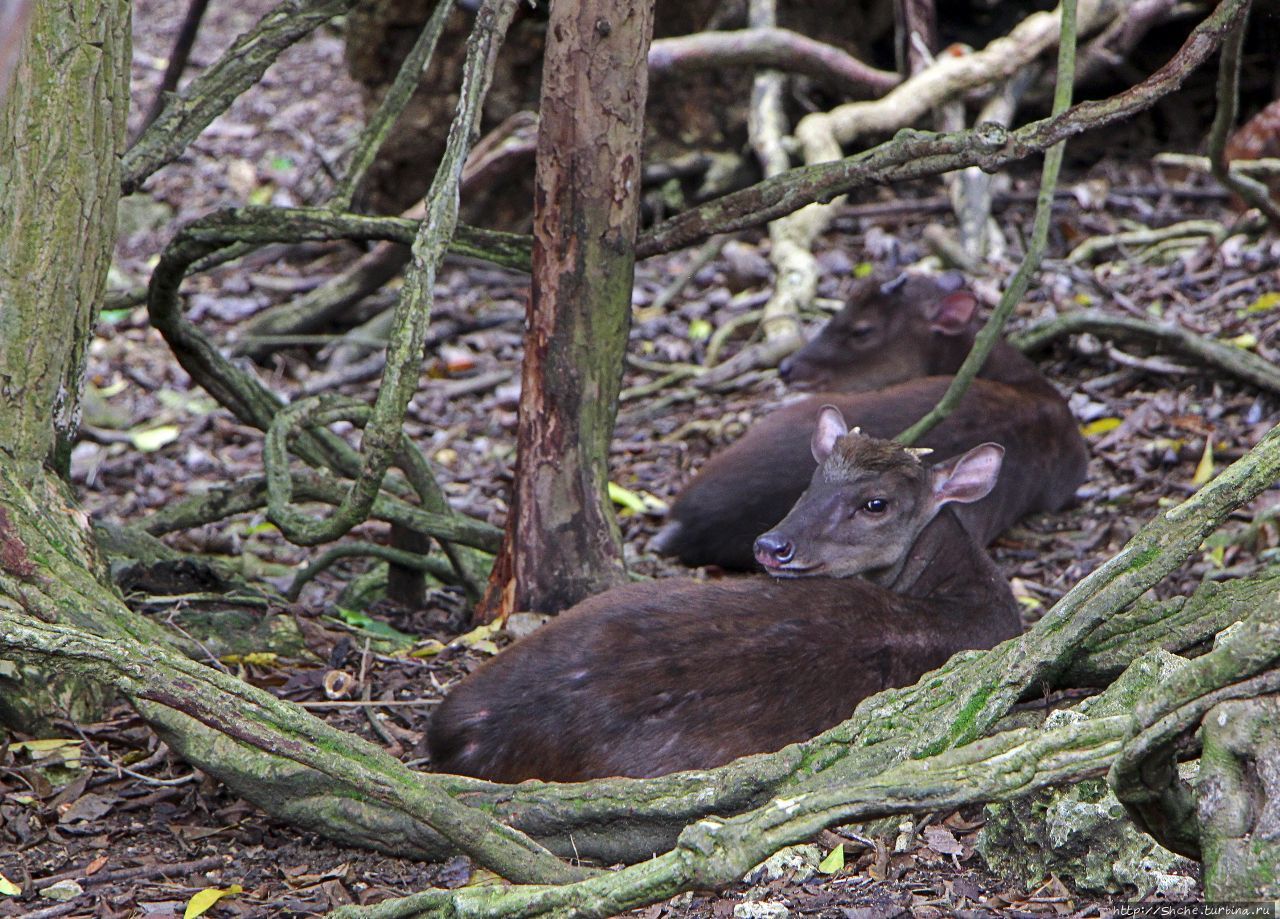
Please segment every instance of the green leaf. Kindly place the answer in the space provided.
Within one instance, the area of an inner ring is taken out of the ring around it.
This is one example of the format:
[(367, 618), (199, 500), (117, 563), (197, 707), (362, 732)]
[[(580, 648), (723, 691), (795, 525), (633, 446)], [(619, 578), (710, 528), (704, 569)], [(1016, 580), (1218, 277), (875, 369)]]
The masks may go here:
[(835, 874), (844, 868), (845, 864), (844, 846), (841, 844), (834, 847), (818, 866), (818, 871), (825, 874)]
[(118, 309), (105, 309), (100, 311), (98, 315), (99, 320), (108, 324), (113, 325), (128, 319), (132, 312), (131, 308), (122, 308)]
[(709, 320), (698, 318), (690, 321), (688, 328), (688, 339), (695, 341), (702, 341), (707, 339), (712, 335), (713, 328)]
[(181, 392), (166, 388), (159, 390), (156, 394), (158, 401), (165, 407), (171, 410), (198, 416), (210, 414), (218, 408), (217, 402), (197, 388), (187, 392)]
[(189, 900), (184, 913), (184, 919), (195, 919), (203, 914), (224, 897), (238, 894), (243, 891), (242, 885), (234, 884), (225, 889), (207, 888), (199, 891)]
[(22, 888), (18, 885), (8, 879), (2, 874), (0, 874), (0, 896), (17, 896), (21, 894)]
[(143, 452), (154, 452), (177, 440), (181, 432), (181, 428), (176, 425), (162, 425), (157, 427), (129, 432), (129, 438), (134, 447)]
[(361, 611), (339, 606), (335, 609), (344, 623), (374, 635), (394, 640), (411, 643), (415, 641), (416, 637), (398, 630), (386, 623), (373, 618)]
[(643, 513), (645, 506), (644, 501), (635, 493), (611, 481), (607, 485), (609, 499), (615, 504), (637, 513)]
[(862, 279), (869, 276), (873, 273), (875, 267), (873, 263), (864, 261), (857, 264), (854, 268), (852, 273), (854, 278), (858, 279)]

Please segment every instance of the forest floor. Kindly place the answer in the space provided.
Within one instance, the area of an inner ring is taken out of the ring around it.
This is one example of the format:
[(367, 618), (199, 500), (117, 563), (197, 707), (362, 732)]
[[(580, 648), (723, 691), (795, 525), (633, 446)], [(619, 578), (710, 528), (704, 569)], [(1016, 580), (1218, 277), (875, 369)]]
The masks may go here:
[[(28, 889), (62, 889), (69, 900), (0, 898), (0, 916), (178, 916), (198, 889), (242, 887), (211, 910), (214, 916), (312, 916), (349, 901), (365, 903), (426, 888), (492, 882), (462, 858), (430, 866), (345, 848), (277, 823), (170, 755), (131, 711), (122, 707), (103, 723), (68, 729), (64, 744), (0, 746), (0, 874)], [(1143, 348), (1081, 336), (1034, 356), (1069, 399), (1093, 450), (1088, 479), (1073, 509), (1027, 521), (998, 540), (992, 551), (1033, 622), (1080, 578), (1108, 558), (1157, 510), (1192, 493), (1205, 476), (1246, 452), (1280, 416), (1280, 396)], [(1134, 245), (1070, 263), (1064, 257), (1085, 238), (1195, 218), (1232, 225), (1227, 199), (1200, 176), (1162, 172), (1139, 150), (1115, 143), (1116, 154), (1068, 169), (1048, 260), (1012, 326), (1086, 305), (1145, 318), (1162, 318), (1280, 359), (1280, 242), (1240, 235), (1163, 249)], [(345, 76), (340, 37), (327, 30), (294, 48), (177, 163), (161, 171), (125, 209), (113, 285), (142, 285), (173, 226), (232, 203), (306, 204), (320, 199), (362, 120), (359, 91)], [(91, 353), (84, 436), (74, 453), (74, 478), (93, 517), (130, 523), (188, 493), (261, 471), (261, 434), (238, 423), (189, 382), (139, 308), (104, 314)], [(989, 872), (973, 848), (984, 812), (974, 809), (918, 818), (901, 837), (874, 844), (828, 832), (815, 841), (823, 853), (842, 840), (850, 852), (843, 870), (809, 877), (795, 868), (716, 894), (693, 894), (637, 912), (645, 918), (809, 915), (855, 919), (901, 915), (1106, 915), (1116, 899), (1147, 891), (1084, 892), (1054, 877), (1021, 886)], [(241, 675), (427, 769), (424, 739), (433, 703), (496, 648), (484, 640), (454, 641), (467, 630), (465, 604), (451, 590), (434, 591), (426, 610), (372, 609), (402, 632), (447, 646), (427, 658), (387, 654), (339, 614), (341, 590), (368, 565), (342, 562), (311, 584), (292, 608), (308, 641), (304, 656), (239, 661)], [(512, 463), (526, 277), (470, 262), (451, 261), (442, 272), (432, 323), (446, 330), (427, 359), (406, 429), (436, 463), (455, 508), (500, 526)], [(626, 387), (643, 387), (661, 376), (654, 364), (707, 361), (708, 334), (764, 303), (772, 280), (766, 234), (752, 231), (732, 239), (659, 310), (650, 306), (698, 256), (691, 250), (638, 265), (631, 354)], [(671, 387), (626, 399), (610, 459), (614, 481), (628, 490), (669, 502), (702, 462), (788, 394), (775, 375), (766, 373), (733, 393), (695, 396)], [(274, 248), (187, 282), (189, 317), (225, 340), (243, 319), (319, 285), (359, 256), (351, 245)], [(854, 203), (903, 201), (897, 217), (842, 217), (821, 242), (824, 301), (836, 307), (845, 280), (861, 262), (911, 264), (929, 254), (920, 230), (935, 219), (936, 182), (874, 192)], [(1156, 590), (1163, 596), (1185, 593), (1203, 578), (1237, 577), (1277, 558), (1280, 493), (1272, 492), (1232, 518), (1202, 553)], [(169, 537), (174, 548), (226, 557), (246, 576), (281, 588), (314, 553), (285, 544), (259, 514)], [(135, 3), (134, 126), (149, 103), (180, 16), (179, 4), (142, 0)], [(271, 4), (264, 0), (211, 5), (192, 68), (206, 65)], [(288, 397), (326, 384), (331, 365), (314, 351), (290, 348), (261, 368), (266, 381)], [(1014, 250), (1029, 231), (1034, 175), (1023, 169), (1006, 188), (995, 216)], [(658, 577), (683, 571), (644, 552), (662, 516), (657, 511), (621, 517), (633, 570)], [(353, 677), (351, 696), (397, 703), (375, 710), (325, 695), (335, 670)], [(368, 400), (377, 380), (344, 382), (337, 390)], [(994, 278), (1008, 277), (1016, 261), (994, 258)], [(363, 315), (391, 304), (394, 292), (375, 296)], [(997, 284), (979, 280), (977, 290), (992, 303)], [(1178, 896), (1200, 895), (1193, 876)]]

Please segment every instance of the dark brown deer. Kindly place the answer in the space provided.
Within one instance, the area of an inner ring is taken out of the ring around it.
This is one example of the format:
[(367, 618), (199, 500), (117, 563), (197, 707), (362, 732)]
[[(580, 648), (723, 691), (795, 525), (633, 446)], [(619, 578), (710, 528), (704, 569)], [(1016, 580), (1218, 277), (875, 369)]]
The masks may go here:
[[(808, 435), (823, 403), (834, 404), (853, 424), (874, 437), (893, 437), (925, 414), (945, 392), (954, 373), (969, 350), (977, 330), (974, 295), (963, 289), (947, 290), (948, 282), (905, 278), (859, 294), (804, 348), (782, 368), (791, 380), (857, 390), (898, 382), (877, 392), (826, 392), (786, 405), (754, 424), (741, 439), (709, 460), (673, 503), (666, 524), (650, 543), (650, 549), (692, 566), (713, 564), (731, 570), (754, 570), (753, 539), (780, 520), (806, 487), (815, 464), (808, 451)], [(1004, 473), (990, 497), (957, 511), (962, 522), (983, 546), (1029, 513), (1058, 510), (1070, 502), (1087, 469), (1087, 449), (1065, 400), (1027, 358), (1001, 341), (953, 414), (919, 441), (940, 457), (951, 457), (989, 439), (1005, 447)], [(914, 299), (901, 303), (905, 291)]]
[(977, 501), (994, 486), (1001, 464), (1001, 447), (986, 443), (949, 462), (928, 469), (914, 453), (892, 443), (846, 432), (837, 410), (822, 414), (811, 448), (823, 460), (811, 487), (780, 527), (760, 539), (757, 551), (777, 580), (759, 576), (711, 582), (682, 579), (629, 584), (585, 601), (499, 655), (457, 685), (439, 708), (429, 731), (430, 753), (437, 769), (509, 783), (529, 779), (577, 781), (609, 776), (641, 777), (716, 766), (747, 754), (769, 752), (817, 734), (849, 717), (860, 700), (886, 687), (909, 684), (962, 649), (990, 647), (1020, 631), (1016, 603), (998, 571), (945, 505)]

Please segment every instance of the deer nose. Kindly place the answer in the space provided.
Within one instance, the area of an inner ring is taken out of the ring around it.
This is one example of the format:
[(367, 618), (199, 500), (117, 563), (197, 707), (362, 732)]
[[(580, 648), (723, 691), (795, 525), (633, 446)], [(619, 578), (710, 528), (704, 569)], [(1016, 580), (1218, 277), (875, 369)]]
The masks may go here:
[(795, 546), (791, 541), (781, 534), (776, 532), (767, 532), (756, 539), (754, 546), (755, 557), (763, 564), (786, 564), (793, 560), (795, 555)]
[(789, 381), (795, 365), (794, 355), (783, 358), (778, 367), (778, 372), (781, 379), (785, 382)]

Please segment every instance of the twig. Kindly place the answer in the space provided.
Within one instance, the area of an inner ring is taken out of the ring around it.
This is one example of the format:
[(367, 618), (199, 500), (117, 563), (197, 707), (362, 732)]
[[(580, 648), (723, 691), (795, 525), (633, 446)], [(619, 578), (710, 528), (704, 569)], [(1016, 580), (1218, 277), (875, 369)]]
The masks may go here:
[(175, 90), (186, 68), (202, 20), (208, 4), (208, 0), (190, 0), (188, 8), (180, 27), (179, 33), (171, 50), (165, 72), (153, 98), (152, 103), (139, 129), (139, 135), (156, 120), (166, 104), (168, 95)]
[[(1168, 152), (1156, 154), (1154, 160), (1157, 165), (1168, 165), (1212, 174), (1213, 167), (1211, 160), (1207, 157)], [(1233, 160), (1228, 163), (1229, 172), (1247, 175), (1258, 174), (1266, 176), (1280, 173), (1280, 158), (1265, 158)]]
[(1266, 186), (1239, 173), (1232, 173), (1228, 166), (1225, 153), (1228, 137), (1234, 125), (1238, 106), (1238, 87), (1240, 63), (1248, 12), (1247, 7), (1245, 14), (1226, 36), (1220, 58), (1216, 94), (1217, 107), (1208, 140), (1209, 158), (1215, 178), (1249, 204), (1262, 212), (1273, 227), (1280, 230), (1280, 206), (1271, 200), (1269, 191)]
[(440, 559), (365, 541), (353, 541), (329, 547), (296, 575), (284, 594), (287, 599), (296, 601), (305, 585), (339, 560), (356, 557), (372, 557), (425, 573), (442, 580), (452, 582), (454, 572), (448, 563)]
[(1090, 237), (1070, 252), (1066, 258), (1069, 263), (1084, 262), (1100, 252), (1113, 247), (1142, 246), (1186, 238), (1205, 237), (1219, 243), (1226, 235), (1226, 229), (1220, 222), (1207, 220), (1188, 220), (1157, 229), (1144, 228), (1106, 235)]
[(716, 259), (728, 238), (716, 235), (705, 242), (686, 267), (667, 285), (658, 293), (649, 305), (637, 310), (635, 318), (641, 321), (646, 317), (662, 315), (671, 303), (693, 279), (701, 269)]

